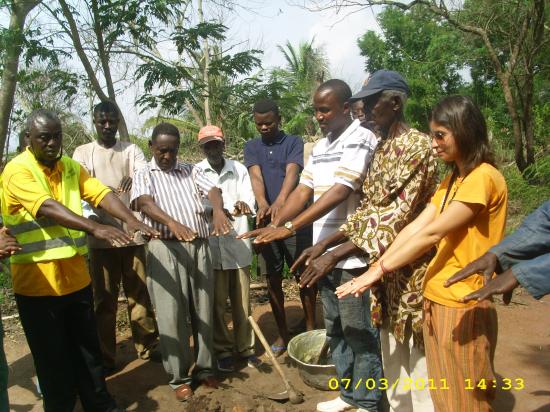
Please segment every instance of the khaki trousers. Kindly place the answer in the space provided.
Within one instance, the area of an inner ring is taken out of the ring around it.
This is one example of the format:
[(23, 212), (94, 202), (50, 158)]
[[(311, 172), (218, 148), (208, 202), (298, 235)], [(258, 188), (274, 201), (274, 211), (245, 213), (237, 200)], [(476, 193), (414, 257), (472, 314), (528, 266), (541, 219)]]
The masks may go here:
[(97, 320), (98, 335), (103, 356), (104, 367), (111, 368), (115, 367), (116, 342), (116, 315), (120, 284), (121, 282), (128, 301), (127, 307), (132, 335), (136, 351), (139, 357), (147, 359), (150, 351), (157, 344), (158, 332), (154, 314), (146, 285), (145, 262), (145, 246), (130, 246), (121, 248), (101, 249), (89, 248), (90, 268), (94, 298), (94, 308)]
[[(235, 350), (242, 357), (246, 357), (254, 354), (254, 333), (248, 321), (248, 317), (251, 313), (249, 296), (250, 284), (250, 266), (238, 269), (218, 270), (214, 270), (215, 285), (214, 294), (215, 299), (214, 306), (214, 348), (217, 359), (222, 359), (231, 356)], [(233, 334), (230, 333), (229, 329), (224, 317), (226, 306), (227, 297), (230, 298), (233, 324)]]

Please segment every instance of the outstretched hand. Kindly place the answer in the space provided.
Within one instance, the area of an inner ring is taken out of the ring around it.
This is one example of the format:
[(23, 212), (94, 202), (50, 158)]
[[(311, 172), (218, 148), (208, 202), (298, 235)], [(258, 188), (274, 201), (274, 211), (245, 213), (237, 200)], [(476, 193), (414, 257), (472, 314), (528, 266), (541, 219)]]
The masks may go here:
[(285, 239), (292, 236), (292, 232), (287, 229), (283, 227), (272, 227), (268, 227), (257, 229), (247, 232), (237, 237), (239, 239), (244, 239), (255, 238), (253, 243), (258, 244), (263, 244), (272, 242), (272, 241)]
[(96, 223), (91, 233), (95, 237), (102, 240), (109, 242), (112, 246), (116, 247), (125, 246), (131, 243), (132, 237), (127, 233), (113, 226)]
[(231, 212), (232, 216), (252, 215), (253, 214), (251, 209), (247, 203), (242, 201), (237, 201), (234, 205), (234, 209), (232, 213)]
[(131, 235), (133, 236), (136, 232), (140, 232), (144, 236), (148, 238), (157, 238), (160, 236), (160, 232), (145, 224), (136, 219), (136, 220), (127, 224), (127, 228)]
[(176, 221), (172, 221), (168, 226), (171, 233), (180, 241), (190, 242), (194, 240), (197, 236), (197, 232), (194, 231), (190, 228)]
[(304, 265), (308, 267), (312, 260), (322, 255), (326, 251), (326, 247), (321, 243), (318, 243), (314, 245), (305, 249), (289, 269), (292, 274)]
[(213, 229), (211, 235), (218, 236), (223, 236), (228, 234), (233, 228), (230, 218), (233, 220), (233, 218), (229, 212), (225, 210), (216, 210), (216, 208), (213, 212), (213, 225), (212, 223)]
[(339, 300), (349, 295), (352, 295), (356, 297), (359, 297), (382, 278), (383, 272), (379, 265), (371, 265), (367, 272), (355, 278), (336, 288), (336, 294)]
[(266, 220), (271, 213), (271, 209), (269, 205), (267, 204), (261, 204), (263, 205), (259, 205), (257, 210), (256, 217), (256, 225), (259, 226), (264, 225)]
[(323, 255), (313, 259), (310, 258), (306, 268), (300, 276), (300, 288), (308, 287), (307, 288), (314, 286), (318, 281), (329, 273), (336, 265), (338, 261), (332, 253), (328, 252)]
[(129, 176), (124, 176), (119, 184), (119, 186), (117, 189), (118, 192), (130, 192), (132, 188), (132, 178)]
[(484, 285), (488, 284), (496, 270), (498, 265), (498, 260), (495, 254), (488, 252), (479, 258), (470, 263), (447, 280), (444, 284), (446, 288), (473, 275), (482, 273), (484, 277)]
[(497, 276), (480, 289), (466, 296), (461, 300), (465, 303), (474, 300), (478, 301), (490, 298), (493, 294), (503, 294), (503, 301), (506, 305), (510, 303), (513, 291), (519, 284), (518, 280), (515, 277), (511, 269), (508, 270)]

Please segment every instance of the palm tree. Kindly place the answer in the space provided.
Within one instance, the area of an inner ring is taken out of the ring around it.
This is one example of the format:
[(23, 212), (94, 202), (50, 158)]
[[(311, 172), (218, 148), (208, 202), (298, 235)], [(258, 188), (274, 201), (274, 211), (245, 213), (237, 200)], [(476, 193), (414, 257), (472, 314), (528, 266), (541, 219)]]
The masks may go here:
[(308, 42), (300, 42), (297, 48), (294, 48), (291, 43), (287, 41), (285, 48), (279, 45), (278, 48), (283, 54), (287, 63), (286, 69), (292, 76), (295, 86), (305, 91), (310, 91), (312, 94), (318, 86), (322, 83), (328, 74), (328, 61), (322, 48), (314, 46), (314, 39)]
[(329, 77), (329, 65), (323, 49), (314, 45), (314, 39), (308, 42), (300, 42), (296, 48), (288, 41), (284, 47), (279, 45), (278, 48), (282, 53), (287, 63), (285, 69), (276, 69), (272, 71), (272, 80), (284, 82), (286, 91), (280, 96), (280, 103), (286, 130), (290, 133), (312, 136), (317, 133), (317, 126), (313, 119), (312, 99), (315, 91), (324, 80)]

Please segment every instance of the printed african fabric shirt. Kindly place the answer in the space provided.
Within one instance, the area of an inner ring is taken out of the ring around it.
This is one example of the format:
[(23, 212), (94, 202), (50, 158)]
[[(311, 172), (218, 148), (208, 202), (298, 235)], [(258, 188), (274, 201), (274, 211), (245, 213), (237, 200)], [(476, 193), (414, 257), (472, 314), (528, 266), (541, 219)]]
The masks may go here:
[[(411, 128), (408, 132), (403, 133), (399, 136), (381, 141), (375, 153), (363, 185), (364, 196), (357, 211), (348, 217), (347, 222), (340, 228), (353, 243), (367, 253), (367, 262), (371, 264), (377, 261), (404, 227), (416, 218), (429, 202), (435, 188), (436, 178), (436, 162), (431, 146), (431, 140), (429, 136)], [(380, 326), (384, 318), (388, 320), (390, 330), (399, 342), (404, 342), (405, 326), (410, 316), (412, 324), (413, 341), (416, 346), (422, 346), (422, 286), (426, 269), (433, 253), (428, 253), (412, 264), (385, 276), (378, 285), (371, 290), (371, 314), (373, 324)]]

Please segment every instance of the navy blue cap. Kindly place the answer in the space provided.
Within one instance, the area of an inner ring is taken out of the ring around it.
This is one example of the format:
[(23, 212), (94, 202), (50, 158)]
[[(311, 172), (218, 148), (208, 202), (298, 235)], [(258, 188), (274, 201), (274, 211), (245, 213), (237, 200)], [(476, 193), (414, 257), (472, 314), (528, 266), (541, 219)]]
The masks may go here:
[(366, 84), (362, 86), (361, 90), (352, 96), (350, 100), (356, 100), (363, 99), (367, 97), (386, 90), (395, 90), (404, 92), (408, 97), (410, 94), (410, 90), (404, 78), (398, 72), (382, 69), (373, 73)]

